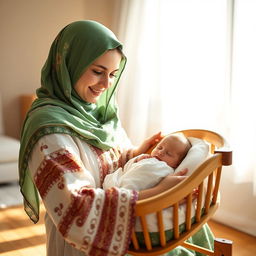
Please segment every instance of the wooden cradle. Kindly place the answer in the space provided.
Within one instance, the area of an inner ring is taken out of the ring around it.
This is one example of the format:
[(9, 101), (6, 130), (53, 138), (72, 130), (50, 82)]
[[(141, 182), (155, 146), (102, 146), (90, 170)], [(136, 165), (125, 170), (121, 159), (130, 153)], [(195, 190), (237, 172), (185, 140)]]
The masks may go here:
[[(205, 140), (209, 143), (212, 156), (203, 163), (186, 179), (174, 187), (156, 196), (143, 200), (137, 201), (135, 208), (135, 214), (139, 217), (143, 231), (145, 246), (141, 246), (134, 230), (132, 233), (132, 242), (128, 251), (129, 254), (141, 256), (150, 255), (160, 255), (169, 251), (180, 245), (193, 250), (207, 255), (218, 256), (232, 256), (232, 242), (224, 239), (215, 239), (214, 246), (214, 251), (190, 244), (185, 241), (199, 230), (213, 215), (219, 205), (219, 188), (222, 166), (227, 166), (232, 164), (232, 152), (229, 148), (224, 138), (220, 135), (214, 132), (207, 130), (202, 130), (194, 129), (192, 130), (184, 130), (180, 131), (187, 137), (193, 137)], [(155, 213), (157, 219), (160, 244), (153, 247), (147, 227), (146, 215)], [(167, 242), (166, 234), (164, 230), (162, 210), (169, 207), (173, 207), (173, 239)], [(186, 209), (185, 231), (181, 233), (179, 232), (178, 214), (179, 202), (183, 200), (185, 197)], [(198, 193), (195, 216), (195, 222), (191, 221), (192, 196), (194, 189), (198, 189)], [(206, 192), (203, 192), (203, 184), (207, 184), (206, 188)]]

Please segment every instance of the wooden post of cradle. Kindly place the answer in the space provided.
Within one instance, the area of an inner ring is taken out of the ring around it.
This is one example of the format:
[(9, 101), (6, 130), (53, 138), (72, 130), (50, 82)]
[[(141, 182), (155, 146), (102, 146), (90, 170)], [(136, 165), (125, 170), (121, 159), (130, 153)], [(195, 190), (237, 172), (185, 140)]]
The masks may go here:
[(232, 254), (232, 246), (233, 242), (229, 240), (218, 238), (216, 238), (214, 242), (214, 256), (231, 256)]

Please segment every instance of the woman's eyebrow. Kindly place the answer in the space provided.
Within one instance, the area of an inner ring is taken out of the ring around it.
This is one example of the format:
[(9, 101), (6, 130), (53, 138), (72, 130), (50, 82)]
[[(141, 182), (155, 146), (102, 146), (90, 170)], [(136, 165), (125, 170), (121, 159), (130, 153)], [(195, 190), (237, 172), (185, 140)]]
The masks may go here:
[[(108, 68), (102, 65), (98, 64), (94, 64), (94, 66), (101, 68), (105, 70), (108, 70)], [(119, 70), (120, 69), (117, 69), (113, 71), (111, 72), (115, 72)]]

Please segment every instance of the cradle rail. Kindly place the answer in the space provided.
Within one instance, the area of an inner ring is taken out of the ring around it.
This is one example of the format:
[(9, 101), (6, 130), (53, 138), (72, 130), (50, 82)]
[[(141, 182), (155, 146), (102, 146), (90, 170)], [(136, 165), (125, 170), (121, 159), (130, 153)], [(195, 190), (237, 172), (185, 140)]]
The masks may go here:
[[(135, 208), (135, 214), (139, 219), (142, 227), (144, 239), (144, 245), (140, 244), (135, 231), (132, 232), (132, 241), (128, 253), (135, 256), (152, 255), (160, 255), (169, 251), (180, 245), (207, 255), (220, 256), (232, 256), (232, 242), (228, 240), (222, 239), (216, 240), (214, 246), (214, 251), (210, 250), (190, 244), (184, 241), (194, 234), (213, 216), (219, 205), (219, 188), (222, 166), (232, 164), (232, 151), (228, 149), (228, 144), (222, 136), (212, 131), (206, 130), (192, 129), (194, 130), (186, 130), (178, 131), (189, 137), (194, 137), (203, 139), (209, 143), (212, 155), (203, 163), (186, 179), (174, 187), (156, 196), (143, 200), (137, 201)], [(146, 215), (154, 213), (157, 219), (160, 244), (153, 247), (147, 225)], [(170, 207), (173, 209), (173, 238), (167, 242), (163, 221), (163, 210)], [(178, 208), (181, 203), (186, 204), (186, 208), (185, 231), (179, 232)], [(194, 221), (192, 221), (191, 210), (196, 199), (195, 214)], [(194, 200), (193, 196), (195, 191), (198, 191), (197, 196)]]

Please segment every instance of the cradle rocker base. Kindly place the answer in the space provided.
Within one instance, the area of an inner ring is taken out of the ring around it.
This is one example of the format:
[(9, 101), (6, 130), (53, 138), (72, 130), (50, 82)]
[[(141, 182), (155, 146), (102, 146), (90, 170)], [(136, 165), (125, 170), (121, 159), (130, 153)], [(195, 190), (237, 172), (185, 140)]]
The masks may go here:
[(213, 256), (231, 256), (232, 254), (232, 245), (233, 245), (232, 241), (224, 239), (218, 238), (216, 238), (214, 242), (214, 251), (198, 246), (190, 244), (190, 243), (185, 242), (181, 245), (189, 249), (190, 249), (201, 253), (206, 255)]

